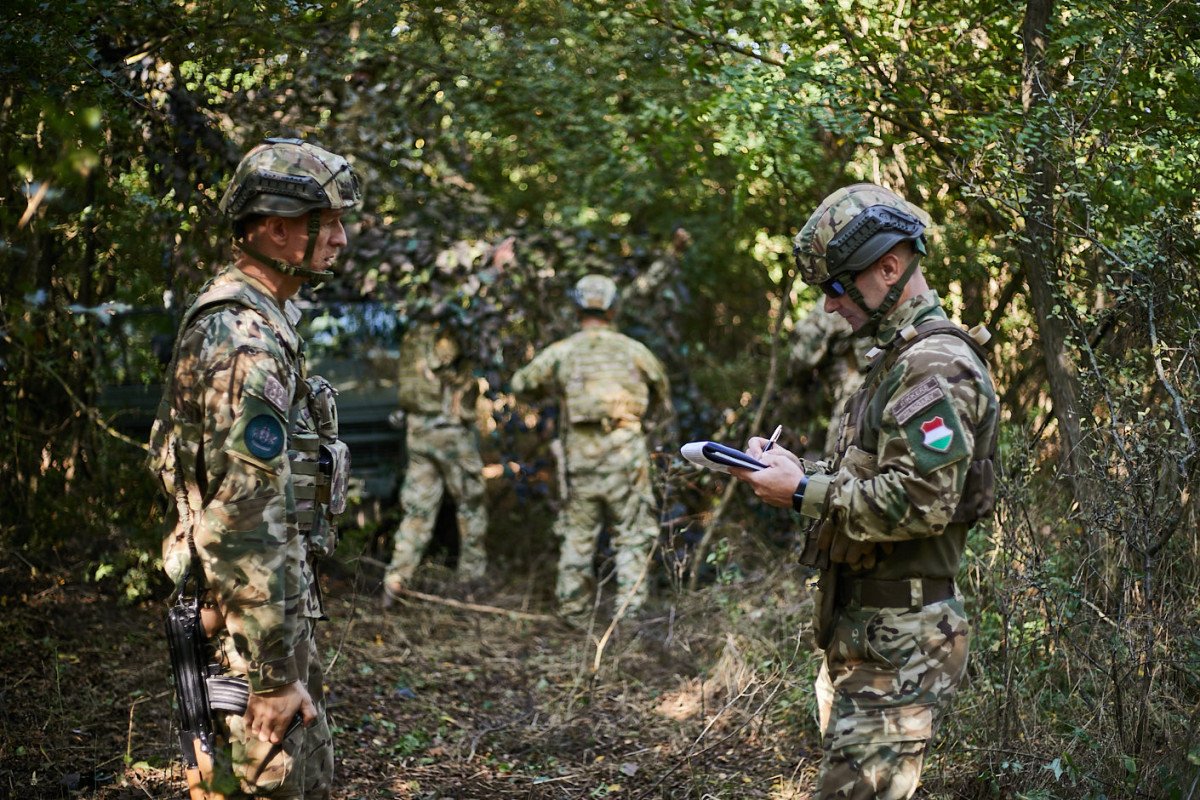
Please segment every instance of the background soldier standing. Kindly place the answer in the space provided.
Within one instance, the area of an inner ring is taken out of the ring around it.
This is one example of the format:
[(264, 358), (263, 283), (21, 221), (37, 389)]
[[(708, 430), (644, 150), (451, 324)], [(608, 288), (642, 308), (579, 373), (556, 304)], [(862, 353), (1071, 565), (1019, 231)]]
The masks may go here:
[(823, 458), (833, 457), (841, 420), (847, 401), (862, 385), (864, 368), (871, 360), (865, 356), (872, 344), (869, 338), (856, 336), (849, 323), (842, 316), (826, 311), (819, 302), (797, 325), (793, 332), (793, 345), (790, 354), (790, 369), (794, 380), (804, 388), (827, 391), (832, 401), (829, 424), (822, 450)]
[(435, 322), (419, 322), (406, 333), (400, 347), (399, 401), (406, 418), (408, 463), (400, 495), (404, 517), (394, 536), (394, 549), (384, 582), (384, 607), (389, 607), (394, 597), (412, 577), (431, 538), (445, 491), (449, 493), (456, 506), (460, 544), (458, 571), (460, 579), (471, 581), (483, 578), (487, 562), (484, 542), (488, 524), (483, 469), (475, 424), (477, 381), (464, 366), (460, 347), (450, 329)]
[(612, 524), (618, 610), (627, 599), (626, 612), (638, 612), (648, 595), (648, 564), (659, 533), (651, 481), (651, 463), (641, 421), (654, 401), (662, 408), (665, 419), (671, 416), (669, 384), (662, 364), (644, 345), (612, 329), (618, 290), (613, 280), (594, 274), (583, 277), (573, 290), (582, 330), (546, 348), (512, 378), (513, 392), (530, 398), (554, 394), (560, 400), (568, 491), (564, 506), (554, 525), (560, 548), (556, 593), (561, 615), (576, 616), (588, 613), (591, 601), (588, 585), (597, 539), (606, 521)]
[(763, 453), (764, 440), (755, 436), (747, 450), (770, 466), (761, 472), (736, 471), (764, 501), (818, 521), (801, 561), (822, 569), (815, 602), (814, 634), (825, 656), (816, 687), (824, 747), (816, 798), (909, 798), (916, 792), (927, 747), (966, 669), (969, 627), (954, 581), (970, 525), (990, 513), (993, 499), (993, 457), (998, 420), (997, 398), (979, 343), (948, 319), (917, 265), (925, 250), (926, 214), (887, 189), (860, 183), (829, 195), (794, 240), (797, 264), (803, 279), (824, 289), (826, 310), (842, 315), (860, 335), (873, 337), (877, 350), (862, 389), (852, 398), (838, 441), (833, 472), (806, 475), (799, 459), (780, 447)]
[[(330, 385), (305, 374), (303, 343), (295, 328), (300, 313), (290, 299), (308, 279), (326, 277), (346, 239), (340, 216), (361, 202), (355, 176), (347, 160), (315, 145), (287, 139), (268, 139), (244, 156), (222, 200), (221, 209), (233, 223), (238, 260), (207, 284), (183, 317), (172, 366), (151, 439), (151, 468), (178, 506), (179, 522), (164, 541), (165, 570), (179, 586), (188, 570), (201, 570), (205, 628), (213, 656), (224, 674), (247, 679), (250, 691), (245, 714), (215, 713), (218, 742), (213, 761), (188, 777), (191, 788), (236, 797), (329, 798), (333, 773), (333, 747), (325, 710), (322, 670), (314, 638), (314, 622), (323, 615), (310, 558), (335, 546), (330, 517), (342, 507), (348, 459), (344, 444), (338, 441)], [(333, 466), (332, 479), (318, 478), (322, 451)], [(305, 727), (289, 727), (298, 712)]]

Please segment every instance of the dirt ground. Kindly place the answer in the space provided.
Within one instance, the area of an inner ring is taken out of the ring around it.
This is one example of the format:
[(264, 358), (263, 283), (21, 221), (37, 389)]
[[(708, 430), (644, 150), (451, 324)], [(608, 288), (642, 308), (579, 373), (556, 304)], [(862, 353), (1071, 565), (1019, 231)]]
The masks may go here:
[[(545, 586), (527, 577), (469, 593), (432, 573), (416, 586), (430, 598), (407, 597), (384, 613), (372, 589), (378, 577), (357, 568), (326, 582), (330, 621), (320, 628), (337, 752), (337, 798), (802, 798), (817, 763), (805, 691), (811, 674), (806, 648), (793, 638), (788, 650), (772, 649), (770, 630), (803, 618), (791, 583), (751, 576), (734, 594), (717, 587), (689, 596), (662, 589), (651, 613), (612, 627), (604, 617), (585, 630), (569, 626), (547, 615)], [(0, 798), (92, 798), (112, 800), (183, 797), (161, 603), (119, 604), (100, 586), (42, 573), (15, 586), (9, 578), (24, 571), (5, 569), (0, 604)]]

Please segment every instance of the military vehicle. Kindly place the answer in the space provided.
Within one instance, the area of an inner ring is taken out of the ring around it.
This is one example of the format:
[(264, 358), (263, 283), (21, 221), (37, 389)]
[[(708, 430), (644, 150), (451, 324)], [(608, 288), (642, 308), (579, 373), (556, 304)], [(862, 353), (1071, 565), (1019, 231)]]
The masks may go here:
[[(303, 315), (299, 328), (305, 339), (309, 375), (323, 375), (337, 388), (340, 436), (351, 449), (351, 492), (359, 500), (360, 516), (375, 516), (395, 502), (403, 463), (403, 432), (389, 425), (389, 415), (397, 409), (398, 345), (400, 332), (395, 312), (387, 304), (366, 302), (313, 303), (299, 302)], [(166, 309), (142, 308), (115, 313), (107, 326), (108, 335), (97, 344), (101, 385), (97, 405), (109, 426), (138, 441), (147, 441), (162, 390), (162, 379), (170, 358), (179, 317)]]

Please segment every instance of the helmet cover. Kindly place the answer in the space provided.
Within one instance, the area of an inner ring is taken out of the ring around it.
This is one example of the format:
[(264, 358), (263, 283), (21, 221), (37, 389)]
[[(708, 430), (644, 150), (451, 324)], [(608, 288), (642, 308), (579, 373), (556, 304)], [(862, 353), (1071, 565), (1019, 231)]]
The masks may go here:
[(357, 208), (362, 201), (356, 174), (347, 160), (315, 144), (296, 139), (269, 138), (251, 150), (243, 157), (220, 203), (221, 211), (234, 222), (253, 215), (296, 217), (315, 210), (347, 210)]
[(901, 241), (912, 241), (919, 253), (925, 254), (924, 230), (931, 224), (928, 214), (890, 190), (874, 184), (861, 183), (839, 189), (827, 197), (813, 213), (795, 238), (793, 251), (799, 273), (806, 283), (818, 284), (838, 276), (863, 271)]
[(604, 312), (612, 308), (617, 298), (618, 290), (614, 281), (609, 277), (598, 274), (589, 274), (580, 279), (575, 286), (573, 293), (573, 298), (577, 306), (582, 310)]

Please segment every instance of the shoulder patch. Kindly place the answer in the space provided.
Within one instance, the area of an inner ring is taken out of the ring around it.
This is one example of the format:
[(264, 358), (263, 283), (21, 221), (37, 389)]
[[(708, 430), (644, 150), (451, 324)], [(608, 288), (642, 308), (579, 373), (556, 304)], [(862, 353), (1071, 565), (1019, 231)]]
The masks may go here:
[(246, 450), (252, 455), (265, 461), (272, 460), (282, 452), (286, 437), (281, 423), (275, 416), (268, 414), (259, 414), (251, 419), (246, 425), (244, 430), (243, 439)]
[(926, 411), (909, 416), (908, 422), (902, 426), (914, 464), (923, 476), (966, 459), (970, 455), (960, 417), (948, 397), (939, 397)]
[(916, 415), (944, 397), (944, 393), (935, 376), (931, 376), (907, 392), (896, 401), (891, 409), (898, 423), (902, 426), (906, 424)]
[(272, 375), (267, 375), (263, 389), (263, 397), (282, 414), (286, 416), (289, 412), (287, 392), (279, 380)]

